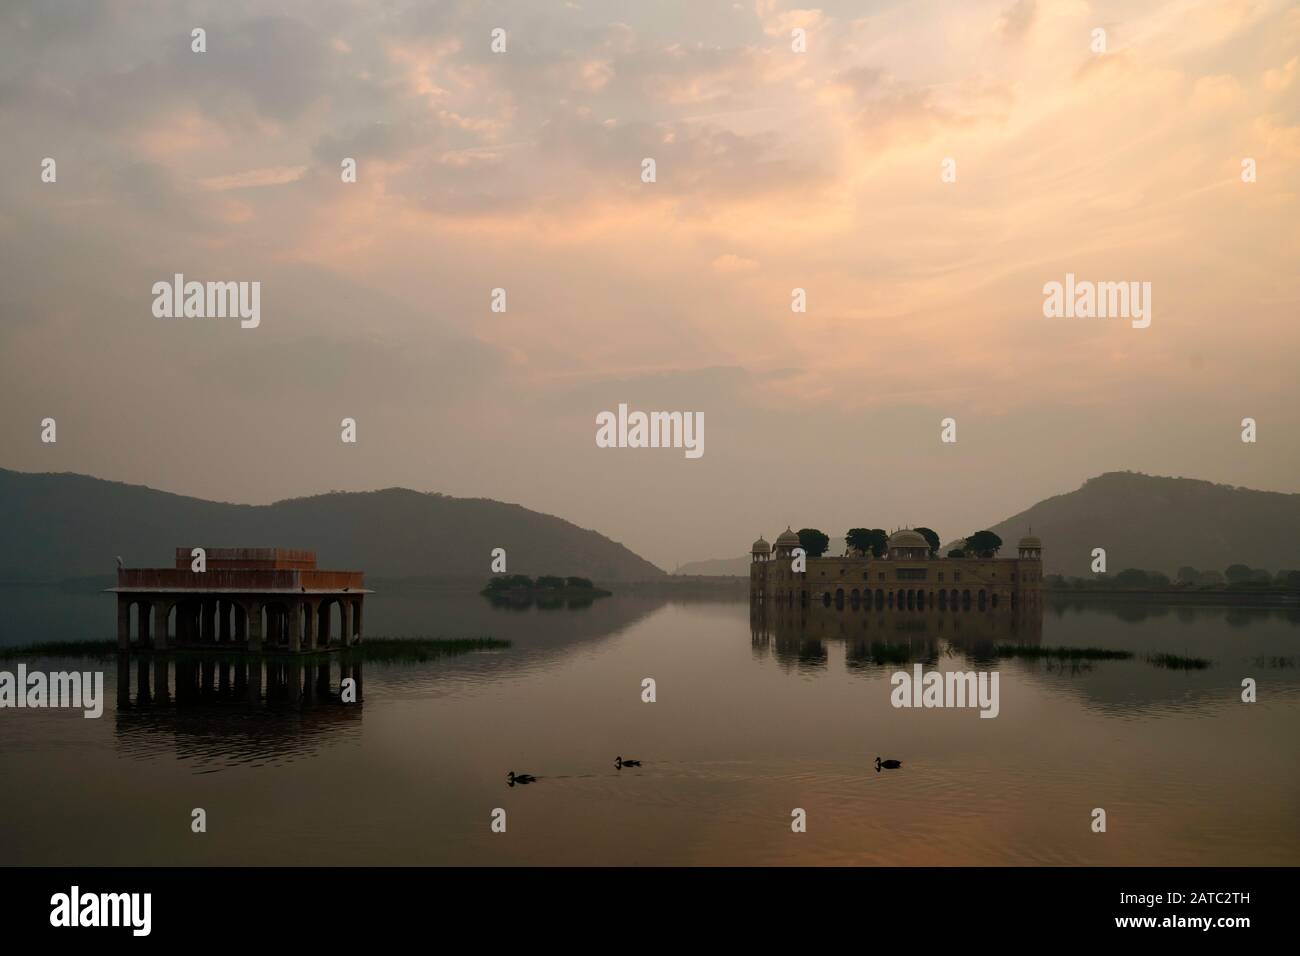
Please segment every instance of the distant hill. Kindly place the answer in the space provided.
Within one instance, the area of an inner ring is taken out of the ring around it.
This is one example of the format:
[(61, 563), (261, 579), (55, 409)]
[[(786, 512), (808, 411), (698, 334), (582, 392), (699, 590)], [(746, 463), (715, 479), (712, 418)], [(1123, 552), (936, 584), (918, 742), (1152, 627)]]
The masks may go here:
[[(1220, 570), (1235, 562), (1272, 571), (1300, 568), (1300, 495), (1259, 491), (1192, 479), (1160, 477), (1113, 471), (1088, 480), (1077, 490), (1047, 499), (991, 527), (1004, 541), (1003, 556), (1014, 556), (1016, 544), (1030, 529), (1043, 540), (1045, 572), (1082, 576), (1091, 575), (1091, 550), (1105, 547), (1110, 574), (1132, 567), (1163, 572), (1173, 577), (1180, 566), (1189, 565), (1201, 570)], [(681, 566), (674, 574), (748, 575), (749, 555), (690, 563)], [(842, 552), (842, 535), (832, 534), (829, 555)], [(953, 542), (945, 541), (941, 553), (946, 553)]]
[(689, 562), (677, 568), (672, 574), (682, 576), (730, 576), (749, 577), (749, 571), (750, 555), (744, 555), (737, 558), (726, 558)]
[(360, 569), (372, 577), (440, 577), (482, 582), (489, 577), (491, 549), (505, 547), (510, 573), (576, 575), (606, 582), (661, 579), (665, 572), (615, 541), (561, 519), (490, 499), (468, 499), (396, 488), (362, 493), (333, 493), (257, 506), (214, 502), (76, 474), (32, 474), (0, 470), (0, 583), (46, 582), (112, 574), (119, 554), (128, 566), (171, 566), (177, 545), (313, 548), (323, 568)]
[(1034, 534), (1043, 540), (1044, 571), (1083, 576), (1090, 574), (1091, 551), (1099, 546), (1106, 549), (1108, 571), (1112, 574), (1129, 567), (1160, 571), (1173, 576), (1181, 565), (1220, 570), (1235, 562), (1272, 571), (1300, 568), (1300, 495), (1260, 491), (1192, 479), (1150, 476), (1131, 472), (1110, 472), (1088, 480), (1077, 490), (1050, 498), (992, 527), (1013, 555), (1017, 540), (1032, 526)]

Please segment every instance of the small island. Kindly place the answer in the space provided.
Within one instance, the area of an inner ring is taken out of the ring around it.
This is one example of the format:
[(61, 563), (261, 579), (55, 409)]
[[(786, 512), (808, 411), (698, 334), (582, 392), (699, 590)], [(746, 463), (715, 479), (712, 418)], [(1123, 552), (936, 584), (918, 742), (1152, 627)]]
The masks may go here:
[(534, 579), (526, 575), (514, 574), (494, 577), (480, 593), (496, 603), (516, 607), (527, 607), (534, 604), (547, 608), (567, 605), (572, 607), (588, 605), (597, 598), (610, 596), (611, 592), (595, 587), (591, 580), (583, 577), (542, 575)]

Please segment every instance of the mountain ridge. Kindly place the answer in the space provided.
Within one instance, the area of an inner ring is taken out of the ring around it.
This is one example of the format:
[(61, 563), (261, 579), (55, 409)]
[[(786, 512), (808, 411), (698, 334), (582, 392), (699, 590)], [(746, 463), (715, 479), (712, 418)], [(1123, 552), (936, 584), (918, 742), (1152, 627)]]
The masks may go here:
[[(1233, 562), (1275, 571), (1300, 567), (1300, 494), (1260, 490), (1190, 478), (1148, 475), (1128, 470), (1095, 475), (1073, 490), (1046, 498), (988, 528), (1004, 539), (1004, 553), (1014, 554), (1017, 541), (1031, 530), (1043, 541), (1044, 572), (1080, 576), (1091, 576), (1092, 550), (1105, 548), (1109, 574), (1131, 567), (1174, 575), (1180, 566), (1189, 565), (1200, 570), (1222, 570)], [(728, 574), (748, 576), (749, 556), (683, 563), (674, 574)], [(843, 540), (832, 538), (832, 553)]]
[(461, 498), (397, 487), (361, 492), (336, 492), (282, 499), (265, 506), (222, 502), (69, 472), (26, 473), (0, 468), (0, 501), (7, 519), (0, 527), (0, 583), (39, 583), (100, 575), (111, 569), (118, 554), (131, 566), (171, 566), (175, 546), (276, 546), (315, 549), (321, 568), (358, 568), (375, 577), (425, 576), (485, 580), (490, 574), (491, 549), (505, 547), (511, 573), (576, 575), (604, 581), (650, 580), (664, 576), (664, 571), (616, 541), (559, 517), (487, 498)]

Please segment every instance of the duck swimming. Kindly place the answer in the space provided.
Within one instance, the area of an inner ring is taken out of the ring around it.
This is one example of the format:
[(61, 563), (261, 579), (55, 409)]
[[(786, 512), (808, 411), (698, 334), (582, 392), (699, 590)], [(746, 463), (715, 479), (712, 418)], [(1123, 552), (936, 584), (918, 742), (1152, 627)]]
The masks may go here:
[(513, 770), (508, 773), (508, 785), (512, 787), (516, 784), (529, 784), (536, 781), (536, 777), (529, 774), (522, 774), (516, 775)]
[(637, 767), (641, 766), (641, 761), (633, 759), (625, 759), (620, 756), (616, 757), (616, 767), (621, 770), (623, 766), (633, 767)]
[(876, 759), (875, 768), (878, 773), (882, 768), (887, 769), (897, 769), (901, 767), (901, 761), (894, 759), (883, 760), (878, 756)]

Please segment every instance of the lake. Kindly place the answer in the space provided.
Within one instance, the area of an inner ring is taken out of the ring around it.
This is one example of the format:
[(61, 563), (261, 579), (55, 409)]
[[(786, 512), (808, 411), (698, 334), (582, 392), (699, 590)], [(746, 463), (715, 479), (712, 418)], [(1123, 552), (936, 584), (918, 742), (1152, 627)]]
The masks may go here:
[[(743, 597), (684, 599), (622, 593), (575, 609), (502, 608), (470, 593), (382, 589), (367, 602), (367, 635), (490, 636), (513, 642), (509, 648), (418, 663), (364, 664), (360, 704), (340, 704), (338, 665), (327, 675), (276, 666), (269, 703), (238, 667), (170, 662), (160, 676), (150, 664), (26, 659), (28, 669), (105, 671), (107, 704), (98, 721), (69, 710), (0, 710), (0, 862), (7, 864), (685, 864), (1295, 865), (1300, 862), (1300, 668), (1300, 614), (1295, 610), (1163, 606), (1049, 598), (1040, 619), (824, 609), (753, 614)], [(8, 588), (2, 645), (112, 637), (115, 625), (112, 596), (68, 588)], [(890, 677), (918, 663), (928, 671), (997, 671), (1000, 701), (995, 720), (969, 708), (894, 708)], [(1066, 661), (997, 655), (1001, 644), (1129, 650), (1130, 659)], [(1160, 654), (1204, 658), (1203, 670), (1170, 669), (1147, 659)], [(533, 785), (508, 787), (508, 770), (537, 775)], [(190, 832), (192, 809), (206, 810), (207, 833)], [(1257, 681), (1258, 703), (1240, 700), (1245, 677)], [(876, 772), (876, 756), (902, 760), (901, 769)], [(794, 809), (806, 811), (806, 833), (791, 832)], [(1105, 809), (1106, 833), (1092, 832), (1094, 808)], [(641, 700), (644, 678), (655, 680), (655, 702)], [(644, 761), (640, 768), (615, 768), (619, 754)], [(496, 809), (505, 810), (506, 833), (490, 829)]]

